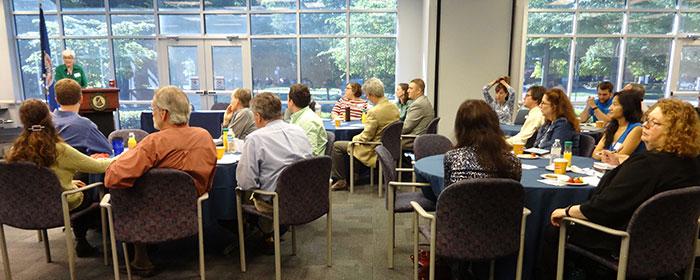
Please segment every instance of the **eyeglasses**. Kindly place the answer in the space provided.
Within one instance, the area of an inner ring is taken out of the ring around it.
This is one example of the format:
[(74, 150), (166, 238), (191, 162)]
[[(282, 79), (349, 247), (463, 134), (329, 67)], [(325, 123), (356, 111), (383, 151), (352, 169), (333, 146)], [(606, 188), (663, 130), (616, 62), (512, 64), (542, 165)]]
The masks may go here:
[(648, 127), (652, 127), (661, 126), (664, 124), (662, 123), (652, 119), (647, 119), (643, 124), (643, 126)]

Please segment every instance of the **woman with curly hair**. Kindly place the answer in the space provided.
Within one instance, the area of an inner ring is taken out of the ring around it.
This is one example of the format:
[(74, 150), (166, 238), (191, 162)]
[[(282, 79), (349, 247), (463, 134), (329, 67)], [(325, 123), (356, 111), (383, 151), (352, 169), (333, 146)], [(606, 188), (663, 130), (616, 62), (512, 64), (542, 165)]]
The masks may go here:
[[(85, 155), (67, 144), (61, 139), (54, 126), (48, 106), (38, 99), (30, 99), (23, 102), (19, 109), (20, 119), (24, 128), (23, 132), (18, 136), (11, 149), (7, 151), (6, 160), (10, 162), (27, 161), (42, 167), (47, 167), (55, 173), (64, 191), (77, 189), (86, 185), (82, 181), (72, 180), (76, 172), (93, 173), (104, 173), (107, 167), (111, 163), (111, 159), (95, 159)], [(76, 242), (76, 252), (79, 257), (95, 256), (97, 252), (86, 240), (86, 235), (88, 227), (93, 221), (98, 219), (96, 214), (97, 210), (89, 215), (83, 215), (79, 218), (72, 221)], [(70, 212), (79, 211), (88, 207), (93, 203), (93, 196), (89, 193), (78, 192), (67, 196)]]
[(574, 111), (571, 103), (565, 93), (561, 89), (553, 88), (546, 91), (539, 106), (545, 118), (545, 122), (538, 131), (534, 146), (543, 149), (550, 149), (556, 139), (559, 139), (562, 145), (567, 141), (573, 141), (576, 135), (579, 131), (579, 121)]
[[(648, 110), (643, 127), (641, 139), (646, 145), (647, 151), (638, 155), (632, 155), (623, 163), (603, 176), (588, 200), (580, 204), (554, 210), (551, 215), (551, 225), (558, 227), (563, 217), (572, 217), (588, 220), (611, 228), (624, 229), (636, 209), (644, 202), (656, 194), (670, 190), (700, 185), (700, 119), (694, 109), (689, 103), (674, 99), (662, 99)], [(614, 254), (619, 250), (619, 239), (596, 231), (575, 226), (567, 227), (570, 242), (592, 250)], [(550, 244), (545, 245), (540, 263), (542, 270), (539, 279), (553, 279), (556, 260), (556, 237), (558, 233), (548, 239)]]
[(367, 101), (361, 98), (363, 94), (360, 83), (352, 82), (347, 85), (345, 89), (345, 93), (335, 104), (333, 108), (331, 113), (333, 118), (342, 118), (345, 116), (345, 112), (346, 108), (350, 108), (350, 115), (351, 119), (360, 119), (363, 112), (369, 109)]

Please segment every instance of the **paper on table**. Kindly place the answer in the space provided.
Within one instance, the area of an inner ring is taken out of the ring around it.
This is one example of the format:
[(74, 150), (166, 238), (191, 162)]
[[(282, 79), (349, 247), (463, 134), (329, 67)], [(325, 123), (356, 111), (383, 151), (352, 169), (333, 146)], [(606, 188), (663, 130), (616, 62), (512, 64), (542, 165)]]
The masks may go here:
[(583, 177), (580, 179), (584, 180), (582, 181), (590, 185), (595, 187), (599, 184), (600, 178), (595, 176), (586, 176), (588, 177)]
[(538, 181), (545, 184), (556, 186), (565, 186), (566, 184), (566, 183), (558, 181), (559, 180), (541, 179), (540, 180), (536, 180)]
[(224, 154), (224, 155), (221, 159), (217, 160), (217, 164), (232, 164), (238, 162), (241, 156), (240, 152), (235, 154)]
[(521, 165), (522, 169), (528, 170), (535, 169), (538, 167), (536, 166), (522, 163)]
[(364, 126), (364, 124), (360, 123), (354, 123), (356, 124), (352, 124), (348, 125), (348, 127), (361, 128), (365, 127)]

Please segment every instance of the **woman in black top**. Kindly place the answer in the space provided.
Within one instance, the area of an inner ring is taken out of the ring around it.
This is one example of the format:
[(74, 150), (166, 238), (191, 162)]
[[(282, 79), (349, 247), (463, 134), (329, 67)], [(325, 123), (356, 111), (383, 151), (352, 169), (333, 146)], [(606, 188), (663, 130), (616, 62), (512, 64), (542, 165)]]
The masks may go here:
[[(674, 99), (662, 99), (649, 110), (643, 125), (642, 140), (646, 145), (647, 152), (629, 157), (626, 161), (602, 177), (600, 182), (588, 201), (580, 204), (554, 210), (551, 216), (551, 222), (555, 227), (559, 226), (562, 218), (568, 216), (588, 220), (611, 228), (624, 229), (636, 209), (646, 200), (659, 193), (669, 190), (700, 185), (700, 118), (689, 103)], [(593, 250), (613, 253), (619, 250), (619, 239), (574, 226), (568, 232), (570, 236), (569, 241)], [(548, 258), (556, 258), (556, 253), (547, 257), (544, 251), (540, 265), (554, 261)], [(555, 276), (552, 274), (539, 277), (545, 279)]]

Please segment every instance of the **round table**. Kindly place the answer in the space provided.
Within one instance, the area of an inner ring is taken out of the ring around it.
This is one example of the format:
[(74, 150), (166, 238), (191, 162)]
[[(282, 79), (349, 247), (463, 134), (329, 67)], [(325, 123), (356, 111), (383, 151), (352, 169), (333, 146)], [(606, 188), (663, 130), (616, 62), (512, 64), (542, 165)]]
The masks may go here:
[(334, 133), (337, 141), (351, 141), (354, 136), (361, 133), (364, 129), (364, 124), (362, 124), (361, 120), (352, 120), (348, 122), (342, 120), (340, 127), (336, 127), (334, 121), (329, 119), (323, 119), (325, 130)]
[[(543, 230), (549, 225), (549, 218), (552, 211), (556, 209), (583, 202), (587, 200), (594, 187), (590, 186), (561, 186), (553, 186), (539, 182), (540, 175), (552, 172), (543, 168), (549, 163), (549, 159), (536, 159), (532, 160), (522, 160), (522, 163), (537, 166), (536, 169), (522, 170), (521, 182), (525, 191), (525, 206), (532, 211), (526, 222), (525, 250), (524, 255), (523, 279), (534, 279), (534, 271), (535, 263), (540, 250), (540, 242)], [(443, 163), (444, 155), (436, 155), (421, 159), (415, 162), (415, 171), (417, 175), (417, 180), (430, 183), (434, 193), (438, 195), (444, 187), (444, 170)], [(515, 274), (515, 257), (501, 260), (496, 263), (500, 266), (496, 275), (498, 279), (513, 279)], [(573, 164), (582, 168), (591, 167), (594, 161), (592, 158), (573, 156)], [(568, 176), (586, 176), (568, 172)]]

